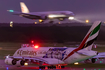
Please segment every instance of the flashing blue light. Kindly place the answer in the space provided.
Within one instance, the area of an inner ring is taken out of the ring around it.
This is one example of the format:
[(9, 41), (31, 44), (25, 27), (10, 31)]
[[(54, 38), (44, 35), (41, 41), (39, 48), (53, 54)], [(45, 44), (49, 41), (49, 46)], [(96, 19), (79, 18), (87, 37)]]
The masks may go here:
[(14, 12), (14, 10), (9, 10), (9, 12)]
[(8, 66), (6, 69), (8, 70)]

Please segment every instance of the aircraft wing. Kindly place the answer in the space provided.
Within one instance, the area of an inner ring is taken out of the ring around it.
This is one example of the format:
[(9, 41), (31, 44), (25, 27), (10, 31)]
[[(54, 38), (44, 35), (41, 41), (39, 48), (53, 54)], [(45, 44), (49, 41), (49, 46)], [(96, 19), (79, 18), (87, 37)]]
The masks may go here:
[[(38, 64), (36, 63), (41, 64), (47, 64), (49, 65), (54, 64), (52, 65), (56, 64), (54, 65), (59, 64), (64, 64), (64, 62), (62, 60), (54, 58), (48, 58), (36, 57), (20, 57), (8, 56), (8, 58), (10, 58), (18, 60), (28, 60), (30, 62), (34, 63)], [(52, 62), (51, 63), (51, 61), (52, 61)]]
[(100, 53), (94, 57), (93, 58), (101, 59), (105, 59), (105, 52), (101, 52), (103, 53)]

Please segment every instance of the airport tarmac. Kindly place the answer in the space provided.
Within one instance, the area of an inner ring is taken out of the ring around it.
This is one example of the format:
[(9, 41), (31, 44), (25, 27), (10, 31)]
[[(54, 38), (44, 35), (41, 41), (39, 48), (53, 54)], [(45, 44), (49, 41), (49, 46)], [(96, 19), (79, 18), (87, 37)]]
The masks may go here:
[[(64, 69), (47, 69), (47, 68), (46, 69), (39, 69), (39, 67), (38, 66), (35, 66), (35, 67), (34, 66), (22, 66), (22, 67), (13, 66), (13, 65), (7, 65), (4, 63), (4, 60), (0, 60), (0, 70), (105, 70), (105, 67), (104, 68), (103, 67), (101, 68), (100, 67), (99, 68), (97, 67), (97, 68), (91, 67), (91, 68), (87, 67), (85, 68), (85, 67), (77, 67), (77, 66), (76, 67), (66, 67)], [(97, 61), (96, 61), (96, 63), (103, 64), (105, 63), (105, 60), (102, 59)], [(83, 62), (82, 62), (83, 63)], [(105, 65), (104, 66), (105, 66)]]

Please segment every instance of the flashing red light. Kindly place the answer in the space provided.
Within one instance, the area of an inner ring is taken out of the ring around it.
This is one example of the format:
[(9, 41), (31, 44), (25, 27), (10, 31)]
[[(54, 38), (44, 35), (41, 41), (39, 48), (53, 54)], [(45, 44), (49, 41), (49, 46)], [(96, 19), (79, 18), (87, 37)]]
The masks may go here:
[(31, 42), (32, 43), (34, 43), (33, 39)]
[(34, 48), (38, 48), (40, 46), (36, 45), (35, 44)]

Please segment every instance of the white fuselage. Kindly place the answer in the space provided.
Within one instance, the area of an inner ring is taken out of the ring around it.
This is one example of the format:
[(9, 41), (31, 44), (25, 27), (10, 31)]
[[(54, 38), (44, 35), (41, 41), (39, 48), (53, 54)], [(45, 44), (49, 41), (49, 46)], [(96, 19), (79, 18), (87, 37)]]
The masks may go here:
[(17, 57), (22, 56), (22, 57), (26, 56), (35, 57), (40, 57), (44, 56), (49, 49), (51, 47), (43, 47), (39, 48), (29, 47), (25, 47), (18, 49), (14, 54), (13, 56)]
[(47, 11), (49, 12), (45, 11), (47, 12), (35, 12), (23, 13), (21, 14), (20, 12), (20, 16), (25, 17), (31, 19), (44, 19), (42, 20), (51, 19), (58, 19), (63, 18), (63, 19), (71, 17), (75, 16), (74, 15), (74, 13), (70, 11)]
[[(54, 51), (49, 51), (49, 49), (57, 48), (60, 49), (64, 49), (60, 47), (40, 47), (36, 49), (37, 48), (29, 47), (24, 47), (26, 48), (21, 48), (16, 51), (13, 56), (16, 57), (39, 57), (44, 60), (50, 64), (66, 64), (64, 63), (68, 64), (81, 61), (88, 59), (96, 55), (97, 53), (94, 51), (90, 51), (83, 49), (78, 51), (78, 53), (74, 52), (72, 53), (73, 50), (77, 48), (66, 48), (65, 50), (61, 51), (60, 50)], [(67, 56), (70, 52), (72, 54), (65, 60), (64, 61), (65, 56), (66, 58)], [(48, 58), (44, 57), (47, 53), (47, 57)], [(53, 52), (53, 54), (50, 53)], [(64, 56), (63, 54), (64, 52)], [(59, 62), (58, 60), (59, 58)], [(83, 54), (80, 54), (81, 53)]]
[(31, 12), (31, 14), (40, 15), (41, 16), (42, 15), (46, 15), (46, 16), (51, 14), (60, 15), (74, 15), (73, 12), (69, 11), (49, 11), (47, 12)]

